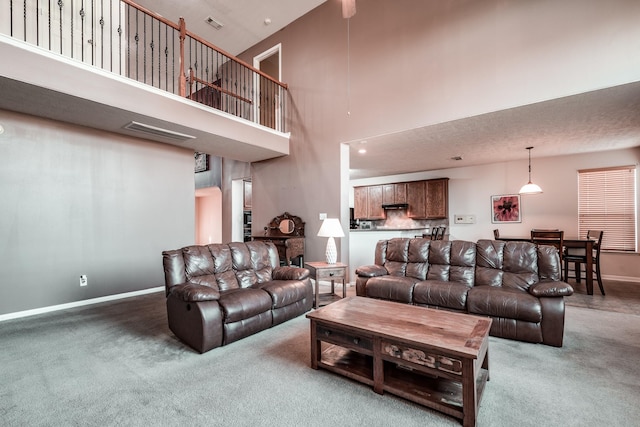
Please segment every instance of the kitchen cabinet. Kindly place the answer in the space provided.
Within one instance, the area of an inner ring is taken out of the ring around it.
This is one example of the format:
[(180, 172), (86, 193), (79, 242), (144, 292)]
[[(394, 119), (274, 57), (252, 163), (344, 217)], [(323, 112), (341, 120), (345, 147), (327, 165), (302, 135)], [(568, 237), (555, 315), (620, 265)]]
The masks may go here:
[(374, 185), (372, 186), (354, 187), (354, 219), (374, 220), (385, 218), (385, 213), (382, 208), (383, 198), (383, 185)]
[(448, 215), (448, 178), (436, 179), (368, 186), (354, 187), (354, 219), (368, 220), (385, 219), (385, 214), (382, 204), (408, 203), (407, 217), (414, 219), (446, 219)]
[(448, 217), (448, 179), (444, 178), (445, 179), (435, 179), (426, 181), (426, 215), (428, 219), (443, 219)]
[(414, 219), (422, 219), (426, 218), (426, 186), (425, 181), (415, 181), (406, 183), (407, 193), (407, 204), (408, 202), (407, 217)]
[(383, 184), (383, 204), (390, 204), (405, 203), (407, 202), (407, 198), (406, 183), (395, 183), (391, 184)]
[(409, 182), (406, 184), (407, 190), (407, 202), (409, 205), (407, 213), (408, 217), (414, 219), (446, 219), (448, 216), (448, 178)]

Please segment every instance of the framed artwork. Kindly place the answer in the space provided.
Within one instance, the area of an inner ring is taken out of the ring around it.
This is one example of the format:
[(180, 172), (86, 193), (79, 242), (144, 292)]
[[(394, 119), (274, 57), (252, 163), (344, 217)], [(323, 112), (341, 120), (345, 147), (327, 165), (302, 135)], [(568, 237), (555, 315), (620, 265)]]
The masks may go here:
[(519, 194), (510, 194), (508, 195), (495, 195), (491, 196), (491, 204), (492, 214), (491, 213), (492, 223), (519, 223), (522, 221), (521, 200)]
[(195, 158), (195, 172), (202, 172), (207, 170), (207, 153), (195, 152), (194, 156)]

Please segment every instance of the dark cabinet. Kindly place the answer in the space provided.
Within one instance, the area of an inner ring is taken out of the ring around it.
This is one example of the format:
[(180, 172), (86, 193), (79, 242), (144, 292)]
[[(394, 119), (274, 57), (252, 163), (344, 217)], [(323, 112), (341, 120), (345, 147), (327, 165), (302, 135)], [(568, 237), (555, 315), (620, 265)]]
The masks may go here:
[(406, 183), (395, 183), (393, 184), (385, 184), (382, 186), (383, 192), (383, 204), (406, 203), (407, 201), (407, 196)]
[(407, 201), (409, 205), (408, 212), (408, 217), (415, 219), (446, 219), (448, 216), (448, 178), (435, 179), (422, 181), (418, 181), (407, 183)]
[(382, 207), (383, 199), (383, 185), (375, 185), (371, 186), (354, 187), (354, 219), (373, 220), (385, 218), (385, 213)]
[(385, 214), (381, 204), (408, 203), (407, 216), (413, 219), (448, 219), (448, 178), (436, 179), (379, 185), (354, 187), (354, 219), (363, 219), (372, 220), (385, 218)]
[(448, 217), (448, 179), (444, 178), (445, 179), (435, 179), (426, 181), (426, 217), (429, 219), (443, 219)]
[(407, 217), (414, 219), (422, 219), (426, 218), (426, 186), (425, 181), (415, 181), (406, 183), (407, 193), (407, 204), (408, 202)]

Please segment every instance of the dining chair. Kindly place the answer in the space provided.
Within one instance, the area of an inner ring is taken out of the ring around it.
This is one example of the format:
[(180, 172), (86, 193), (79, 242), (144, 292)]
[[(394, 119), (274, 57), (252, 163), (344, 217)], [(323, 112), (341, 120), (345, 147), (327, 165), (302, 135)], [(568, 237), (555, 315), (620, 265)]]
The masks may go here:
[[(564, 274), (565, 280), (569, 278), (569, 264), (573, 262), (573, 277), (576, 281), (579, 284), (582, 278), (581, 267), (582, 264), (586, 264), (586, 256), (585, 249), (577, 248), (567, 248), (564, 255)], [(602, 295), (605, 295), (601, 274), (600, 265), (600, 252), (603, 235), (603, 231), (599, 230), (588, 230), (586, 238), (594, 241), (593, 254), (593, 270), (590, 272), (586, 271), (586, 265), (585, 268), (585, 276), (588, 274), (594, 274)]]
[(435, 226), (437, 227), (432, 227), (431, 234), (431, 240), (437, 240), (438, 233), (439, 227)]
[(548, 245), (553, 246), (557, 248), (560, 259), (560, 272), (561, 280), (564, 280), (562, 267), (563, 263), (564, 245), (564, 231), (560, 230), (549, 230), (533, 229), (530, 236), (533, 243), (540, 245)]
[(440, 226), (437, 235), (436, 240), (443, 240), (445, 235), (446, 227), (442, 226)]
[(494, 229), (493, 231), (494, 239), (498, 239), (500, 236), (499, 229)]

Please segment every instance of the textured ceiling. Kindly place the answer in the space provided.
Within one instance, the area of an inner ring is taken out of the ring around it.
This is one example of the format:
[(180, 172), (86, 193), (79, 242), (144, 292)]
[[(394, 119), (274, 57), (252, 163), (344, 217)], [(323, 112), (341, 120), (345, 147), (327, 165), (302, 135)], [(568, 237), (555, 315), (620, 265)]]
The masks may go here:
[[(355, 179), (484, 164), (524, 159), (528, 156), (526, 147), (533, 146), (532, 157), (549, 157), (627, 148), (640, 146), (640, 81), (611, 88), (500, 111), (386, 135), (373, 135), (350, 143), (350, 178)], [(357, 153), (360, 148), (366, 148), (366, 154)], [(452, 160), (459, 155), (463, 160)]]

